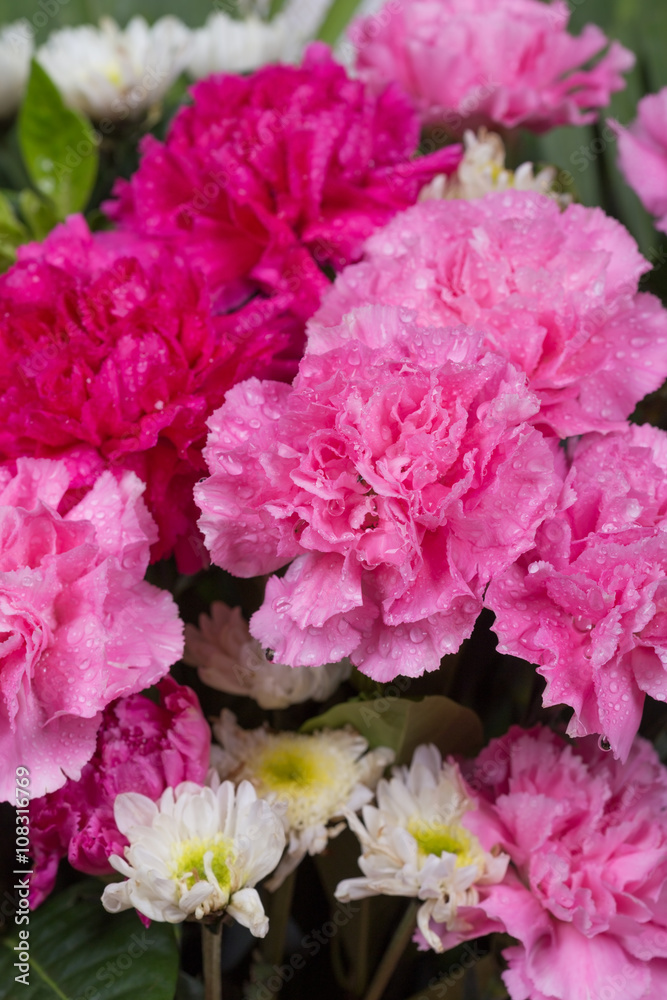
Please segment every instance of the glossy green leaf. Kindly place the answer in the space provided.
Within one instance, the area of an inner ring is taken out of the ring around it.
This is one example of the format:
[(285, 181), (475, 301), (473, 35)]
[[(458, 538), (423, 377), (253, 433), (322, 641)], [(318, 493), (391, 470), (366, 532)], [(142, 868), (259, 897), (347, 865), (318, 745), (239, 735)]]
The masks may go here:
[(334, 0), (319, 30), (318, 38), (330, 45), (334, 45), (342, 35), (345, 29), (354, 16), (362, 0)]
[(416, 747), (423, 743), (434, 743), (443, 754), (458, 753), (473, 754), (482, 746), (483, 738), (481, 722), (473, 711), (443, 696), (429, 696), (420, 700), (392, 697), (382, 697), (366, 700), (354, 700), (336, 705), (325, 713), (309, 720), (302, 726), (301, 731), (307, 733), (323, 728), (337, 729), (349, 724), (363, 735), (370, 747), (387, 746), (395, 750), (397, 763), (404, 764), (409, 762)]
[(64, 219), (67, 215), (84, 209), (88, 203), (97, 175), (99, 154), (94, 132), (89, 122), (80, 115), (65, 106), (57, 89), (40, 65), (34, 60), (25, 98), (19, 114), (18, 129), (19, 144), (27, 171), (35, 188), (53, 204), (57, 218)]
[(23, 995), (32, 1000), (173, 1000), (178, 972), (178, 949), (173, 926), (154, 922), (146, 929), (133, 910), (113, 915), (104, 910), (100, 900), (102, 886), (99, 880), (87, 879), (53, 896), (29, 917), (29, 988), (14, 979), (24, 971), (14, 966), (20, 926), (0, 941), (0, 1000), (14, 1000)]

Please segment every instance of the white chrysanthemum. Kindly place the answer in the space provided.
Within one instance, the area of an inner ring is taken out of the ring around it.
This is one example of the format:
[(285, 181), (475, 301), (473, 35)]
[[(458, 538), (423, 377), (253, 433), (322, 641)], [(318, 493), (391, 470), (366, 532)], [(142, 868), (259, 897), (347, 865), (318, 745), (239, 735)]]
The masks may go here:
[(260, 645), (251, 635), (239, 608), (230, 609), (224, 602), (214, 602), (211, 607), (211, 616), (200, 614), (199, 627), (185, 625), (185, 662), (198, 669), (199, 678), (208, 686), (227, 693), (251, 697), (264, 709), (279, 709), (308, 700), (325, 701), (351, 673), (352, 664), (347, 660), (318, 667), (294, 667), (269, 661)]
[(178, 923), (193, 916), (199, 920), (206, 916), (227, 913), (258, 937), (264, 937), (268, 929), (268, 920), (254, 886), (277, 866), (285, 845), (285, 835), (281, 821), (267, 802), (258, 798), (251, 784), (243, 781), (236, 790), (232, 782), (224, 782), (215, 789), (185, 782), (174, 788), (167, 788), (157, 803), (138, 793), (122, 793), (116, 797), (113, 810), (117, 826), (130, 842), (123, 858), (113, 854), (109, 859), (113, 867), (126, 877), (127, 881), (110, 884), (104, 890), (102, 903), (110, 913), (134, 907), (151, 920)]
[(274, 876), (266, 885), (271, 889), (277, 888), (288, 874), (295, 869), (306, 854), (314, 855), (323, 852), (329, 839), (339, 834), (345, 826), (345, 822), (330, 823), (358, 810), (373, 798), (373, 791), (384, 769), (394, 758), (393, 751), (384, 747), (369, 751), (367, 741), (352, 729), (326, 730), (308, 735), (290, 732), (273, 733), (265, 728), (247, 731), (238, 727), (234, 714), (224, 709), (213, 730), (221, 746), (212, 748), (211, 761), (221, 778), (250, 781), (260, 797), (271, 803), (281, 815), (288, 838), (287, 851)]
[(193, 32), (192, 50), (188, 71), (191, 77), (198, 80), (217, 72), (238, 73), (248, 72), (272, 62), (294, 63), (300, 60), (305, 44), (314, 37), (332, 0), (290, 0), (281, 13), (268, 22), (254, 13), (243, 19), (234, 19), (221, 12), (212, 13), (202, 28)]
[(533, 165), (528, 162), (521, 164), (515, 172), (505, 167), (505, 148), (500, 136), (481, 127), (477, 135), (469, 129), (464, 135), (465, 152), (456, 172), (450, 177), (439, 175), (423, 188), (419, 196), (420, 201), (446, 198), (470, 200), (482, 197), (489, 193), (511, 189), (533, 191), (552, 197), (564, 208), (571, 200), (570, 196), (559, 194), (553, 190), (557, 171), (552, 167), (545, 167), (535, 175)]
[(365, 806), (362, 812), (363, 823), (353, 814), (346, 819), (362, 845), (359, 865), (365, 876), (344, 880), (338, 886), (334, 895), (343, 902), (378, 895), (395, 895), (417, 898), (424, 901), (418, 912), (418, 925), (425, 939), (437, 951), (443, 951), (441, 939), (429, 929), (430, 920), (446, 924), (449, 930), (464, 929), (456, 913), (460, 906), (475, 906), (479, 898), (476, 886), (502, 882), (509, 860), (506, 855), (495, 856), (485, 851), (477, 839), (462, 823), (465, 813), (476, 806), (466, 796), (456, 765), (443, 763), (439, 752), (434, 745), (421, 745), (415, 752), (410, 767), (395, 768), (392, 779), (380, 781), (377, 788), (377, 806)]
[(8, 25), (0, 30), (0, 120), (8, 117), (16, 111), (22, 99), (28, 79), (33, 48), (32, 28), (26, 19)]
[(123, 30), (110, 17), (101, 18), (99, 28), (89, 25), (55, 31), (38, 51), (36, 57), (57, 86), (67, 104), (96, 120), (107, 118), (118, 120), (135, 119), (160, 102), (171, 85), (184, 69), (190, 58), (191, 32), (181, 21), (171, 15), (159, 19), (150, 27), (143, 17), (134, 17)]

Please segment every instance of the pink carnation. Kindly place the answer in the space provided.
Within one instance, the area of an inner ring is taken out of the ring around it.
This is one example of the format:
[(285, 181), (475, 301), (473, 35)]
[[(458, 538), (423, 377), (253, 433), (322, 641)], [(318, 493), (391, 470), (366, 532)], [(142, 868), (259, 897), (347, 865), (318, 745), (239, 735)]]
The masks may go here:
[(667, 312), (655, 296), (637, 292), (639, 278), (651, 268), (624, 227), (599, 210), (571, 204), (563, 213), (554, 201), (535, 192), (515, 191), (488, 195), (480, 200), (421, 203), (401, 215), (367, 241), (364, 261), (341, 274), (316, 316), (316, 337), (325, 339), (321, 326), (337, 325), (351, 308), (367, 302), (390, 303), (416, 309), (419, 323), (427, 326), (465, 323), (485, 330), (488, 345), (525, 371), (542, 404), (536, 421), (550, 425), (561, 438), (620, 425), (643, 396), (659, 387), (667, 374)]
[(656, 228), (667, 233), (667, 87), (656, 94), (648, 95), (638, 103), (638, 118), (627, 130), (614, 123), (618, 134), (619, 165), (628, 183), (636, 192), (648, 212), (657, 217)]
[(31, 879), (31, 907), (38, 906), (52, 890), (60, 859), (66, 855), (71, 865), (80, 871), (96, 875), (113, 873), (107, 858), (112, 854), (123, 855), (127, 840), (115, 824), (113, 810), (115, 796), (122, 792), (138, 792), (156, 801), (165, 789), (187, 781), (203, 784), (209, 764), (211, 734), (194, 692), (166, 676), (158, 685), (159, 705), (140, 693), (120, 699), (107, 707), (103, 716), (93, 757), (83, 768), (79, 781), (70, 780), (60, 789), (30, 802), (31, 849), (34, 873)]
[(72, 486), (81, 490), (91, 485), (104, 468), (133, 470), (147, 484), (146, 502), (160, 529), (152, 554), (156, 560), (176, 549), (183, 570), (199, 569), (203, 548), (195, 527), (197, 512), (192, 499), (192, 486), (205, 470), (201, 455), (207, 416), (223, 402), (225, 390), (236, 380), (257, 373), (282, 378), (282, 367), (273, 360), (290, 340), (266, 331), (239, 338), (225, 330), (225, 317), (211, 318), (209, 300), (200, 279), (188, 269), (183, 258), (160, 247), (115, 234), (91, 235), (83, 219), (74, 217), (42, 243), (21, 248), (19, 263), (0, 279), (0, 459), (22, 456), (64, 457), (73, 475)]
[(475, 922), (466, 935), (443, 935), (445, 948), (489, 930), (500, 925), (518, 941), (502, 953), (510, 968), (502, 975), (512, 1000), (585, 1000), (621, 997), (625, 1000), (661, 1000), (667, 993), (667, 772), (650, 743), (637, 738), (624, 765), (601, 751), (591, 740), (572, 748), (545, 728), (525, 732), (515, 727), (504, 737), (492, 741), (476, 760), (468, 781), (479, 797), (479, 808), (465, 818), (486, 849), (498, 844), (513, 862), (504, 884), (487, 887), (478, 909), (458, 914)]
[(248, 76), (216, 75), (192, 87), (193, 103), (176, 115), (164, 144), (149, 136), (143, 141), (141, 165), (130, 181), (118, 181), (115, 192), (120, 200), (107, 204), (108, 213), (127, 230), (172, 242), (205, 272), (219, 308), (244, 325), (268, 322), (296, 326), (302, 336), (304, 321), (312, 315), (328, 282), (321, 267), (338, 269), (359, 257), (364, 239), (396, 213), (415, 202), (421, 187), (437, 173), (454, 171), (461, 156), (458, 146), (413, 160), (419, 141), (419, 120), (407, 96), (394, 84), (374, 90), (349, 77), (323, 44), (314, 44), (308, 49), (301, 67), (269, 66)]
[(536, 547), (491, 583), (485, 601), (496, 614), (495, 629), (501, 641), (499, 649), (539, 664), (539, 671), (547, 680), (544, 705), (566, 704), (574, 708), (569, 735), (603, 734), (619, 757), (626, 758), (639, 725), (646, 692), (662, 702), (667, 700), (667, 433), (647, 425), (629, 427), (626, 434), (587, 435), (573, 449), (569, 483), (573, 505), (557, 514), (537, 532)]
[[(588, 25), (577, 39), (566, 32), (570, 12), (565, 2), (542, 3), (537, 0), (411, 0), (407, 4), (389, 0), (380, 14), (354, 22), (349, 35), (357, 50), (357, 69), (377, 83), (396, 81), (413, 97), (425, 124), (443, 123), (451, 133), (460, 135), (465, 127), (476, 128), (482, 125), (529, 128), (539, 132), (564, 124), (582, 124), (597, 120), (596, 109), (608, 105), (611, 94), (626, 86), (621, 74), (634, 65), (634, 55), (615, 41), (602, 56), (609, 40), (597, 26)], [(601, 56), (593, 68), (582, 68), (592, 59)]]
[(156, 528), (141, 498), (144, 487), (133, 473), (103, 472), (87, 495), (62, 517), (57, 511), (72, 481), (64, 462), (19, 458), (15, 475), (0, 467), (0, 760), (0, 800), (14, 800), (14, 773), (19, 764), (31, 769), (31, 794), (38, 797), (61, 787), (68, 778), (77, 779), (93, 753), (102, 710), (114, 699), (136, 692), (156, 682), (183, 653), (182, 625), (171, 595), (143, 581)]
[(349, 657), (365, 672), (379, 680), (436, 669), (443, 654), (455, 651), (472, 630), (487, 581), (531, 545), (537, 526), (553, 510), (562, 484), (555, 468), (555, 438), (548, 442), (528, 423), (538, 408), (537, 398), (526, 388), (525, 377), (504, 359), (481, 348), (481, 336), (467, 329), (419, 329), (408, 316), (393, 308), (371, 307), (351, 313), (340, 327), (324, 331), (322, 352), (306, 354), (293, 387), (253, 379), (234, 388), (209, 422), (211, 430), (205, 454), (212, 476), (196, 488), (196, 499), (204, 513), (199, 522), (214, 562), (241, 577), (269, 573), (294, 559), (285, 576), (268, 580), (264, 604), (251, 621), (251, 633), (283, 663), (304, 667)]

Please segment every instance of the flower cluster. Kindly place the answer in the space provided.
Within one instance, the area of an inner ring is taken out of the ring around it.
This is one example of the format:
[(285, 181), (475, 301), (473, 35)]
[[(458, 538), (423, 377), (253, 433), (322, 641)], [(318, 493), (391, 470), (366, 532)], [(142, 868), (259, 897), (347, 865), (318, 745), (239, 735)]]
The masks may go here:
[(130, 843), (123, 856), (112, 854), (110, 863), (126, 880), (110, 884), (103, 890), (102, 903), (108, 911), (114, 913), (133, 907), (151, 920), (179, 923), (190, 917), (220, 916), (228, 914), (258, 937), (264, 937), (268, 930), (268, 921), (255, 885), (275, 868), (284, 847), (285, 837), (281, 823), (269, 804), (258, 798), (251, 784), (243, 781), (236, 789), (231, 782), (224, 782), (215, 790), (185, 781), (174, 788), (168, 787), (157, 802), (141, 794), (130, 792), (117, 795), (114, 807), (115, 824)]
[(190, 53), (190, 32), (176, 17), (167, 16), (158, 19), (151, 27), (143, 17), (134, 17), (123, 30), (109, 17), (101, 18), (99, 29), (89, 25), (62, 29), (52, 34), (44, 45), (37, 50), (36, 58), (60, 90), (66, 103), (97, 121), (107, 118), (113, 121), (139, 118), (152, 106), (161, 102), (169, 88), (186, 66)]
[[(618, 988), (628, 1000), (661, 996), (666, 984), (667, 950), (665, 891), (667, 876), (667, 773), (650, 744), (637, 739), (625, 764), (620, 764), (588, 740), (572, 747), (544, 728), (526, 732), (514, 727), (503, 739), (493, 740), (477, 759), (467, 778), (476, 793), (478, 809), (466, 815), (467, 822), (484, 847), (499, 846), (510, 858), (511, 866), (503, 883), (486, 886), (476, 905), (459, 912), (470, 925), (468, 931), (449, 931), (432, 923), (430, 933), (440, 934), (444, 948), (493, 929), (506, 931), (518, 941), (502, 953), (509, 966), (503, 977), (512, 1000), (588, 1000), (593, 996), (615, 995)], [(422, 946), (431, 943), (422, 935)]]
[(146, 502), (161, 532), (152, 551), (153, 559), (167, 555), (176, 547), (183, 568), (193, 570), (201, 565), (201, 545), (196, 534), (192, 487), (205, 468), (201, 459), (206, 417), (223, 401), (225, 390), (236, 380), (254, 372), (282, 378), (283, 366), (273, 360), (286, 343), (278, 332), (247, 337), (215, 318), (200, 277), (180, 258), (157, 246), (117, 238), (115, 234), (91, 235), (81, 217), (73, 217), (42, 243), (21, 248), (19, 261), (0, 281), (0, 458), (9, 459), (24, 455), (62, 457), (71, 472), (74, 489), (91, 486), (104, 468), (133, 470), (146, 484)]
[(414, 324), (412, 315), (393, 308), (371, 307), (349, 314), (338, 328), (312, 327), (308, 350), (293, 386), (250, 380), (229, 391), (225, 404), (208, 422), (211, 430), (205, 454), (212, 476), (196, 487), (195, 496), (204, 513), (199, 522), (214, 562), (242, 577), (268, 573), (294, 559), (284, 576), (269, 579), (264, 604), (251, 621), (251, 631), (281, 662), (303, 667), (348, 657), (378, 681), (432, 670), (470, 634), (481, 608), (483, 591), (491, 577), (532, 546), (537, 527), (556, 508), (562, 485), (556, 448), (530, 422), (539, 410), (538, 398), (527, 388), (525, 376), (504, 358), (483, 348), (482, 336), (466, 328), (424, 330)]
[(198, 668), (198, 674), (202, 682), (220, 691), (253, 698), (263, 710), (282, 708), (312, 699), (321, 702), (326, 701), (351, 672), (353, 666), (346, 660), (336, 663), (307, 667), (291, 667), (268, 659), (260, 644), (251, 635), (239, 608), (230, 609), (225, 603), (217, 601), (212, 604), (210, 616), (200, 614), (199, 629), (187, 623), (185, 627), (185, 662)]
[(457, 765), (443, 762), (437, 749), (433, 745), (418, 747), (409, 767), (395, 768), (391, 780), (380, 780), (376, 792), (377, 806), (369, 805), (362, 807), (363, 822), (353, 813), (346, 814), (347, 821), (364, 849), (358, 863), (365, 876), (341, 881), (336, 890), (336, 897), (344, 902), (379, 894), (415, 897), (423, 901), (418, 911), (417, 923), (424, 940), (436, 951), (444, 950), (439, 933), (467, 930), (469, 926), (458, 913), (478, 906), (480, 889), (503, 881), (509, 860), (508, 855), (488, 853), (467, 826), (467, 817), (476, 804), (468, 797)]
[(454, 170), (461, 155), (458, 146), (412, 160), (419, 138), (419, 121), (407, 96), (394, 84), (375, 90), (349, 78), (322, 44), (309, 47), (301, 67), (270, 66), (248, 77), (215, 76), (193, 87), (193, 104), (177, 113), (164, 144), (149, 136), (143, 140), (141, 166), (130, 180), (116, 183), (117, 200), (106, 207), (124, 233), (159, 239), (177, 248), (206, 273), (217, 313), (234, 312), (233, 321), (252, 334), (269, 329), (293, 329), (295, 338), (303, 336), (303, 324), (315, 310), (328, 283), (322, 267), (340, 268), (360, 256), (364, 239), (402, 209), (414, 203), (423, 184), (439, 173)]
[(68, 778), (78, 780), (83, 767), (93, 754), (103, 709), (116, 698), (138, 692), (159, 680), (183, 652), (182, 626), (172, 596), (144, 581), (150, 546), (157, 533), (142, 499), (143, 485), (134, 473), (102, 472), (86, 495), (72, 506), (70, 497), (63, 517), (60, 511), (73, 481), (65, 461), (18, 459), (14, 473), (7, 467), (0, 467), (0, 745), (4, 765), (0, 779), (0, 800), (13, 801), (15, 767), (27, 765), (34, 774), (31, 790), (34, 797), (59, 789)]
[(652, 215), (657, 216), (656, 229), (667, 232), (667, 88), (663, 88), (659, 93), (648, 95), (639, 102), (637, 120), (627, 129), (616, 126), (618, 134), (619, 165), (630, 186), (635, 190), (645, 207)]
[(564, 703), (575, 708), (569, 731), (574, 736), (601, 732), (616, 754), (626, 759), (640, 722), (646, 692), (661, 701), (667, 701), (667, 585), (667, 433), (647, 425), (630, 427), (623, 433), (585, 435), (571, 450), (568, 488), (572, 491), (571, 504), (538, 530), (535, 548), (491, 582), (486, 599), (496, 616), (494, 628), (500, 638), (502, 650), (536, 663), (548, 682), (543, 702), (547, 705)]
[[(601, 29), (589, 24), (577, 39), (568, 34), (569, 6), (561, 0), (545, 3), (534, 0), (412, 0), (405, 4), (389, 2), (385, 19), (371, 18), (355, 22), (350, 31), (351, 40), (358, 50), (357, 69), (375, 81), (397, 80), (414, 99), (426, 124), (444, 123), (453, 134), (460, 134), (464, 126), (494, 125), (515, 128), (520, 125), (540, 132), (563, 124), (580, 124), (596, 120), (598, 108), (608, 105), (612, 93), (624, 87), (622, 73), (634, 66), (634, 55), (617, 42), (610, 44)], [(599, 56), (594, 68), (584, 69), (584, 64)]]
[(373, 301), (415, 309), (418, 323), (426, 327), (466, 323), (485, 330), (487, 345), (526, 372), (541, 404), (535, 422), (548, 425), (562, 438), (594, 430), (606, 431), (622, 424), (645, 394), (658, 388), (667, 374), (667, 312), (655, 296), (637, 291), (640, 278), (651, 268), (625, 228), (599, 210), (572, 204), (562, 212), (553, 200), (529, 191), (496, 192), (474, 201), (430, 202), (414, 206), (366, 242), (364, 260), (340, 275), (313, 323), (318, 340), (324, 340), (321, 325), (337, 327), (351, 309)]
[(95, 753), (83, 768), (79, 781), (67, 781), (63, 787), (30, 802), (31, 845), (34, 873), (30, 883), (32, 908), (39, 905), (52, 889), (60, 859), (66, 855), (74, 869), (93, 874), (106, 874), (112, 871), (109, 861), (110, 854), (121, 854), (128, 841), (115, 824), (113, 812), (115, 798), (119, 793), (138, 792), (156, 801), (168, 786), (174, 787), (185, 781), (204, 783), (209, 764), (211, 733), (194, 692), (165, 676), (158, 685), (159, 705), (140, 693), (119, 699), (105, 709), (98, 732)]
[(287, 732), (271, 733), (266, 728), (250, 731), (241, 729), (230, 711), (224, 710), (213, 729), (220, 746), (212, 749), (212, 762), (221, 778), (232, 778), (235, 782), (249, 781), (262, 799), (270, 803), (281, 817), (287, 838), (287, 851), (267, 887), (276, 889), (307, 855), (319, 854), (325, 849), (330, 838), (337, 836), (345, 827), (345, 822), (331, 823), (355, 812), (371, 800), (376, 785), (384, 770), (393, 760), (393, 750), (383, 747), (368, 751), (368, 742), (350, 728), (318, 732), (310, 735)]

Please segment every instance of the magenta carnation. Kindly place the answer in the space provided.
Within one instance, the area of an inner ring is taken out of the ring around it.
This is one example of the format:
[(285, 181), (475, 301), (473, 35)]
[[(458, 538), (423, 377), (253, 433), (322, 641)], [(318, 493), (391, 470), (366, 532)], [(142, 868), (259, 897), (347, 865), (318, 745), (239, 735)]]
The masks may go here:
[(637, 292), (639, 277), (651, 268), (625, 228), (599, 210), (572, 204), (562, 213), (554, 201), (531, 191), (496, 193), (474, 201), (427, 202), (408, 210), (367, 241), (364, 261), (341, 274), (316, 316), (315, 335), (324, 342), (323, 325), (337, 325), (351, 308), (367, 302), (390, 303), (416, 309), (418, 322), (426, 326), (464, 323), (483, 329), (489, 346), (526, 372), (542, 404), (536, 422), (550, 425), (561, 438), (620, 425), (644, 396), (659, 387), (667, 374), (667, 312), (655, 296)]
[(211, 733), (194, 692), (167, 676), (158, 685), (159, 705), (140, 693), (121, 699), (105, 708), (94, 754), (83, 768), (79, 781), (70, 780), (60, 789), (30, 802), (31, 849), (34, 873), (31, 878), (31, 907), (38, 906), (52, 890), (60, 859), (66, 855), (73, 868), (96, 875), (113, 873), (107, 857), (112, 854), (123, 856), (127, 841), (115, 824), (113, 810), (116, 794), (135, 791), (156, 801), (165, 789), (187, 781), (203, 784), (209, 764)]
[(458, 912), (473, 923), (467, 935), (445, 935), (445, 948), (468, 938), (502, 926), (518, 943), (502, 952), (510, 968), (502, 975), (512, 1000), (585, 1000), (620, 997), (624, 1000), (661, 1000), (667, 989), (667, 772), (650, 743), (637, 738), (624, 765), (588, 741), (573, 748), (544, 728), (525, 732), (515, 727), (505, 736), (490, 743), (473, 765), (468, 781), (478, 796), (478, 809), (465, 818), (487, 850), (497, 845), (511, 857), (512, 865), (503, 884), (486, 887), (478, 909)]
[(648, 95), (639, 102), (637, 119), (627, 130), (614, 123), (618, 134), (619, 165), (628, 183), (636, 192), (648, 212), (657, 217), (656, 228), (667, 233), (667, 87), (656, 94)]
[(0, 281), (0, 458), (9, 459), (24, 455), (64, 458), (73, 474), (72, 487), (85, 490), (105, 468), (134, 470), (147, 485), (145, 501), (159, 526), (159, 538), (151, 551), (154, 559), (169, 554), (175, 546), (184, 571), (200, 568), (203, 547), (196, 531), (192, 487), (205, 469), (201, 455), (207, 416), (222, 403), (226, 389), (236, 380), (257, 373), (281, 378), (284, 373), (274, 356), (290, 342), (268, 331), (240, 337), (225, 330), (224, 319), (211, 318), (209, 300), (200, 279), (188, 269), (183, 258), (164, 249), (109, 233), (91, 236), (82, 218), (72, 218), (41, 244), (22, 248), (19, 261)]
[(629, 427), (627, 434), (587, 435), (573, 449), (569, 480), (572, 505), (539, 528), (535, 548), (491, 583), (485, 601), (496, 614), (495, 629), (501, 641), (499, 649), (539, 664), (539, 671), (547, 680), (544, 705), (566, 704), (574, 708), (569, 735), (604, 734), (616, 754), (626, 758), (639, 725), (646, 692), (660, 701), (667, 701), (667, 433), (647, 425)]
[(293, 387), (251, 379), (230, 391), (222, 408), (213, 415), (205, 454), (212, 476), (195, 489), (203, 515), (199, 522), (214, 562), (242, 577), (271, 572), (294, 559), (285, 576), (268, 580), (264, 604), (251, 620), (251, 632), (283, 662), (296, 667), (334, 662), (348, 655), (363, 671), (384, 682), (399, 673), (414, 676), (437, 668), (443, 654), (455, 651), (472, 630), (487, 581), (532, 544), (536, 528), (554, 508), (561, 488), (553, 447), (529, 423), (539, 404), (520, 373), (501, 357), (483, 350), (480, 336), (466, 328), (421, 330), (396, 308), (369, 307), (349, 315), (340, 327), (322, 331), (322, 352), (306, 354)]
[(143, 141), (141, 165), (130, 181), (118, 181), (115, 191), (120, 200), (105, 207), (123, 229), (172, 242), (206, 273), (219, 310), (229, 312), (238, 324), (273, 323), (296, 327), (302, 337), (304, 321), (313, 313), (328, 282), (320, 266), (338, 269), (360, 256), (363, 240), (397, 212), (414, 203), (422, 185), (438, 173), (454, 171), (461, 156), (458, 146), (413, 160), (419, 141), (419, 120), (408, 98), (394, 84), (375, 90), (349, 78), (324, 45), (314, 44), (308, 49), (301, 67), (269, 66), (248, 76), (214, 76), (192, 87), (193, 104), (182, 109), (174, 119), (164, 144), (149, 136)]
[[(602, 56), (609, 40), (597, 26), (587, 25), (579, 38), (566, 33), (569, 11), (566, 2), (543, 3), (538, 0), (411, 0), (407, 4), (390, 0), (379, 14), (354, 22), (349, 35), (357, 50), (357, 69), (376, 83), (396, 81), (412, 96), (426, 124), (442, 123), (454, 134), (483, 125), (530, 128), (539, 132), (561, 125), (596, 121), (596, 109), (608, 105), (612, 93), (626, 86), (621, 74), (634, 65), (634, 55), (615, 41)], [(600, 56), (594, 67), (584, 70), (586, 62)]]
[(182, 626), (171, 595), (143, 581), (156, 528), (141, 498), (144, 487), (133, 473), (103, 472), (87, 495), (62, 517), (57, 511), (72, 481), (64, 462), (19, 458), (15, 475), (0, 467), (0, 760), (0, 800), (14, 800), (14, 772), (20, 764), (31, 770), (31, 794), (37, 797), (61, 787), (67, 778), (77, 779), (93, 753), (102, 710), (114, 699), (142, 690), (162, 677), (183, 652)]

